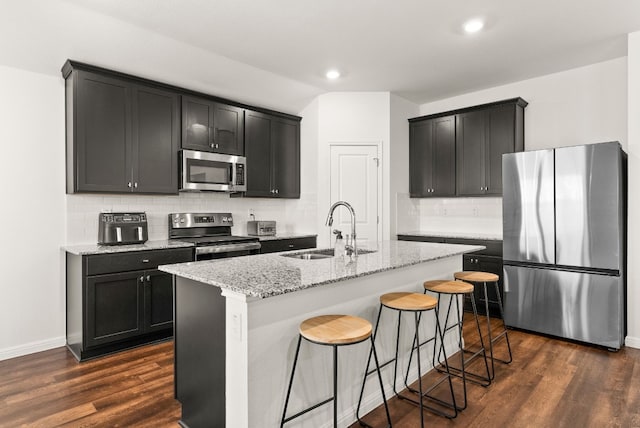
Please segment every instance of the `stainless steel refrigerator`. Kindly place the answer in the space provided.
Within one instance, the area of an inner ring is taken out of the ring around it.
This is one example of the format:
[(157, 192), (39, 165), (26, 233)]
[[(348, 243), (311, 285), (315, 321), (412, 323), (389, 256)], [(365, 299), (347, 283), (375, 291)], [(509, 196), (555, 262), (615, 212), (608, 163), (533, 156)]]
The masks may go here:
[(503, 239), (505, 314), (505, 322), (509, 326), (618, 349), (623, 346), (626, 328), (626, 156), (618, 142), (612, 142), (553, 149), (507, 154), (503, 155)]

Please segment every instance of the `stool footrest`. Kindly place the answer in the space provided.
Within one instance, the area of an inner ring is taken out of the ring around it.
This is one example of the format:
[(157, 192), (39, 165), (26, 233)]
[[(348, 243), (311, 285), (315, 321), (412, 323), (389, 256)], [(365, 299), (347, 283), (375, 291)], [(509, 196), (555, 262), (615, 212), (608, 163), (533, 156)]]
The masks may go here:
[[(483, 387), (487, 387), (492, 383), (487, 378), (481, 375), (466, 370), (464, 378), (469, 381)], [(462, 372), (460, 368), (449, 365), (450, 375), (458, 378), (463, 379)], [(446, 373), (445, 368), (444, 370), (441, 365), (435, 368), (439, 373)]]
[(333, 396), (330, 398), (325, 400), (312, 406), (293, 415), (283, 420), (283, 423), (286, 423), (300, 416), (317, 408), (334, 400)]
[[(452, 405), (448, 403), (442, 404), (440, 400), (432, 396), (422, 395), (422, 402), (423, 410), (427, 410), (449, 419), (454, 419), (457, 415), (456, 409)], [(454, 410), (454, 414), (449, 414), (443, 411), (432, 406), (430, 406), (424, 403), (424, 399), (430, 400), (445, 407), (450, 408)], [(417, 405), (421, 405), (419, 401), (410, 397), (400, 394), (395, 395), (400, 399), (405, 400), (413, 403)]]

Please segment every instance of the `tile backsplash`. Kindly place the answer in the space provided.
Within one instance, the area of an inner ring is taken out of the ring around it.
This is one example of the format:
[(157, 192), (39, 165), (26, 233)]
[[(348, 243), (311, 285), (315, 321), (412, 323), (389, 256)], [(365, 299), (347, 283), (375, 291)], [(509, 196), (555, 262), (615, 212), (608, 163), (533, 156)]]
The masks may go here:
[(490, 197), (482, 198), (409, 198), (408, 194), (398, 194), (396, 200), (398, 212), (397, 219), (397, 232), (406, 232), (417, 231), (430, 232), (479, 233), (497, 235), (502, 235), (502, 198), (496, 198)]
[(162, 240), (168, 238), (168, 214), (179, 212), (231, 212), (234, 218), (233, 234), (240, 235), (246, 234), (246, 223), (249, 219), (249, 211), (253, 212), (257, 220), (276, 220), (278, 233), (316, 233), (317, 197), (315, 193), (302, 193), (300, 199), (236, 198), (231, 198), (227, 193), (203, 193), (181, 193), (175, 196), (74, 194), (66, 196), (67, 214), (67, 245), (93, 243), (97, 242), (98, 230), (98, 213), (103, 212), (134, 212), (143, 211), (148, 214), (149, 240)]

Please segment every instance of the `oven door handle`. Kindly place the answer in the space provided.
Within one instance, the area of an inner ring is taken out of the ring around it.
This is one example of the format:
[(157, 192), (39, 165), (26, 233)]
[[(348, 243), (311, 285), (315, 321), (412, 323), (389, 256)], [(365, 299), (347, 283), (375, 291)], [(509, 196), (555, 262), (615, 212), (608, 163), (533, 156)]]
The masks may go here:
[(253, 250), (257, 250), (261, 248), (261, 244), (258, 242), (252, 242), (248, 243), (228, 244), (221, 245), (201, 247), (196, 247), (196, 255), (218, 253), (234, 252), (239, 251)]

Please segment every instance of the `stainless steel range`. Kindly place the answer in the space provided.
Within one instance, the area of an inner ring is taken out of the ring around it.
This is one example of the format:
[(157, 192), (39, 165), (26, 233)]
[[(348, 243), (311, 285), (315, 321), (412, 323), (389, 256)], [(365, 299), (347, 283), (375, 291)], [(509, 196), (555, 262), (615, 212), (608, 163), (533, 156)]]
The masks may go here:
[(258, 237), (234, 236), (230, 232), (233, 225), (233, 218), (231, 213), (174, 213), (168, 215), (169, 238), (194, 243), (196, 247), (195, 252), (196, 261), (247, 255), (258, 254), (261, 247)]

